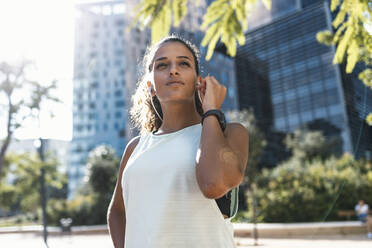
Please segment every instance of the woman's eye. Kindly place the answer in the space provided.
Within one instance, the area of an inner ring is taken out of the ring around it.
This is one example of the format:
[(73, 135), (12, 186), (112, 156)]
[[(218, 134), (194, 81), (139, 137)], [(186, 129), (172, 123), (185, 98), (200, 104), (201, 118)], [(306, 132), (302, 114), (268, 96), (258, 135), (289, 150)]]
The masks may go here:
[(167, 65), (165, 63), (162, 63), (158, 64), (156, 68), (159, 69), (157, 68), (165, 67)]
[(184, 65), (189, 66), (189, 63), (184, 61), (185, 62), (181, 62), (181, 65)]

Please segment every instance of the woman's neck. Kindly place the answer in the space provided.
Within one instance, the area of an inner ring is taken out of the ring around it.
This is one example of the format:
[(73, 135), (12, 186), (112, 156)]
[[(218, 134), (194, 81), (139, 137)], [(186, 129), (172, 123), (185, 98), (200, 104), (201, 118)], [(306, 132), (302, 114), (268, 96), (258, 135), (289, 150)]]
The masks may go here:
[(162, 106), (163, 120), (162, 124), (156, 133), (158, 134), (163, 133), (167, 133), (176, 131), (182, 129), (186, 127), (200, 123), (202, 118), (197, 111), (195, 106), (191, 104), (179, 103), (180, 104), (175, 103), (171, 103), (166, 106)]

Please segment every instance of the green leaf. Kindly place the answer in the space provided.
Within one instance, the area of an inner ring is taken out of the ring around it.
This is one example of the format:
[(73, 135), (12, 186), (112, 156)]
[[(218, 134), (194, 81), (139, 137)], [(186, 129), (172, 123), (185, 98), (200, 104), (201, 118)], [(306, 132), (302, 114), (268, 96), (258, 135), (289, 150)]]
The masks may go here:
[(351, 73), (353, 70), (358, 60), (359, 54), (357, 42), (354, 40), (353, 39), (348, 49), (348, 55), (347, 60), (346, 73)]
[(372, 113), (368, 113), (370, 114), (366, 117), (366, 121), (369, 126), (372, 126)]
[(205, 47), (209, 42), (212, 38), (215, 33), (216, 33), (219, 23), (215, 22), (217, 23), (215, 23), (211, 26), (210, 26), (206, 32), (206, 33), (201, 43), (201, 45)]
[(237, 7), (235, 11), (236, 15), (237, 18), (242, 25), (243, 26), (243, 30), (246, 30), (247, 28), (247, 19), (244, 7), (241, 2), (239, 2)]
[(234, 37), (230, 37), (229, 44), (229, 55), (233, 57), (236, 55), (236, 42)]
[(332, 12), (336, 10), (336, 9), (339, 5), (340, 4), (340, 0), (332, 0), (331, 3), (331, 7), (330, 8)]
[(244, 45), (246, 40), (245, 37), (244, 33), (241, 31), (240, 32), (236, 34), (236, 37), (240, 46), (243, 46)]
[(316, 37), (316, 38), (318, 42), (326, 45), (329, 46), (333, 44), (332, 39), (333, 41), (333, 37), (330, 31), (328, 30), (323, 30), (325, 31), (321, 31), (317, 32)]
[(171, 4), (172, 4), (172, 8), (174, 21), (174, 26), (177, 27), (178, 27), (180, 23), (186, 14), (187, 12), (187, 2), (189, 1), (179, 0), (173, 0)]
[(220, 36), (221, 35), (219, 31), (218, 33), (215, 34), (209, 43), (208, 48), (208, 50), (206, 56), (206, 60), (208, 61), (212, 57), (214, 49), (216, 45), (216, 43), (217, 43)]
[(169, 33), (171, 22), (171, 11), (170, 0), (166, 1), (164, 6), (162, 6), (158, 13), (158, 15), (152, 24), (152, 34), (151, 32), (152, 38), (152, 44), (153, 44), (159, 41)]
[(368, 69), (370, 68), (366, 69), (360, 73), (359, 73), (358, 77), (365, 85), (366, 86), (370, 88), (372, 91), (372, 69)]
[(343, 22), (344, 22), (346, 14), (347, 13), (345, 9), (341, 9), (338, 13), (336, 17), (332, 23), (333, 27), (336, 28)]
[(341, 37), (343, 34), (344, 29), (345, 30), (348, 25), (345, 21), (337, 30), (333, 37), (333, 41), (335, 44), (339, 42), (340, 35)]
[(338, 63), (342, 63), (346, 49), (348, 45), (349, 41), (352, 36), (352, 35), (354, 32), (354, 30), (352, 26), (349, 26), (341, 40), (339, 44), (338, 45), (334, 58), (333, 62), (334, 64)]

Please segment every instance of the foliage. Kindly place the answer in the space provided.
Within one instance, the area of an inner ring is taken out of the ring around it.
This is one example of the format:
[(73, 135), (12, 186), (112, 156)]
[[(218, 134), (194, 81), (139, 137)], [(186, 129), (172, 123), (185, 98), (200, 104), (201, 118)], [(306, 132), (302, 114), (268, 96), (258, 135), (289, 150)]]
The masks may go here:
[(340, 145), (341, 139), (337, 136), (330, 137), (326, 139), (323, 135), (321, 131), (311, 131), (305, 128), (301, 129), (297, 129), (293, 134), (287, 134), (284, 142), (289, 150), (290, 149), (294, 158), (300, 161), (313, 160), (311, 159), (320, 158), (322, 161), (334, 154), (334, 152)]
[(333, 156), (323, 162), (317, 159), (310, 161), (302, 162), (297, 159), (292, 159), (271, 170), (265, 169), (258, 179), (258, 191), (257, 193), (259, 209), (259, 217), (260, 221), (269, 222), (292, 222), (315, 221), (334, 220), (338, 218), (337, 211), (346, 209), (353, 210), (358, 199), (363, 199), (371, 205), (372, 193), (372, 163), (364, 160), (355, 161), (350, 154), (344, 154), (339, 160)]
[(105, 209), (99, 209), (100, 205), (97, 200), (94, 196), (84, 196), (80, 195), (74, 199), (69, 201), (65, 199), (59, 199), (53, 200), (48, 202), (47, 210), (48, 222), (51, 225), (60, 225), (60, 218), (72, 218), (72, 226), (102, 224), (106, 223), (106, 213)]
[(45, 167), (45, 182), (46, 182), (48, 198), (59, 197), (66, 195), (58, 191), (65, 191), (67, 183), (67, 176), (58, 171), (58, 166), (59, 164), (57, 160), (49, 155), (46, 156), (46, 160), (43, 164), (37, 154), (25, 153), (23, 154), (10, 154), (6, 157), (9, 164), (9, 171), (8, 173), (12, 178), (10, 183), (3, 183), (0, 189), (0, 193), (1, 197), (0, 206), (5, 210), (17, 211), (35, 213), (37, 212), (40, 206), (40, 183), (41, 167)]
[(120, 161), (119, 157), (116, 154), (115, 150), (107, 146), (102, 145), (97, 147), (93, 150), (89, 154), (87, 162), (88, 176), (88, 181), (94, 192), (101, 195), (105, 198), (111, 198), (111, 196), (115, 187), (118, 168)]
[(115, 150), (107, 146), (102, 145), (97, 147), (91, 151), (88, 157), (87, 164), (88, 173), (87, 174), (87, 181), (79, 191), (79, 194), (72, 201), (62, 200), (58, 200), (48, 203), (48, 220), (58, 226), (59, 223), (59, 219), (68, 217), (72, 218), (73, 222), (72, 225), (86, 225), (105, 224), (106, 222), (107, 211), (115, 185), (120, 161), (115, 152)]
[[(58, 82), (54, 81), (45, 86), (37, 82), (31, 81), (27, 79), (26, 70), (33, 64), (28, 61), (22, 61), (21, 63), (14, 65), (4, 62), (0, 62), (0, 96), (4, 96), (5, 102), (1, 101), (0, 104), (0, 113), (4, 113), (3, 115), (7, 117), (6, 128), (6, 136), (4, 140), (1, 144), (0, 153), (0, 183), (3, 175), (2, 171), (4, 166), (6, 153), (14, 134), (15, 130), (19, 128), (25, 123), (24, 120), (28, 118), (39, 120), (39, 115), (42, 108), (42, 104), (46, 101), (51, 102), (60, 102), (60, 100), (52, 95), (52, 91), (56, 88)], [(30, 92), (30, 95), (25, 96), (24, 92)], [(19, 97), (20, 94), (23, 97)]]
[[(351, 73), (358, 62), (362, 62), (368, 67), (372, 65), (372, 35), (368, 32), (367, 27), (372, 28), (372, 6), (370, 1), (362, 0), (332, 0), (330, 7), (332, 12), (338, 12), (332, 23), (332, 25), (336, 32), (332, 33), (328, 30), (317, 33), (317, 40), (326, 45), (336, 45), (337, 47), (333, 62), (333, 63), (338, 64), (343, 63), (345, 56), (347, 61), (346, 68), (346, 73)], [(367, 68), (359, 74), (359, 79), (368, 87), (372, 88), (372, 70)], [(368, 121), (372, 118), (372, 113), (370, 113), (366, 120), (369, 125), (372, 125), (372, 121)]]
[[(255, 8), (257, 0), (216, 0), (210, 4), (203, 18), (202, 29), (207, 30), (202, 42), (202, 46), (208, 46), (206, 61), (211, 58), (216, 45), (219, 40), (226, 45), (228, 54), (232, 56), (236, 56), (236, 41), (241, 45), (245, 45), (245, 40), (244, 31), (248, 28), (247, 17)], [(168, 34), (170, 29), (171, 25), (178, 27), (187, 13), (187, 7), (190, 1), (182, 0), (143, 0), (134, 10), (137, 14), (131, 26), (138, 23), (141, 29), (147, 26), (151, 27), (152, 33), (152, 42), (155, 43)], [(271, 0), (261, 0), (269, 10), (271, 6)]]

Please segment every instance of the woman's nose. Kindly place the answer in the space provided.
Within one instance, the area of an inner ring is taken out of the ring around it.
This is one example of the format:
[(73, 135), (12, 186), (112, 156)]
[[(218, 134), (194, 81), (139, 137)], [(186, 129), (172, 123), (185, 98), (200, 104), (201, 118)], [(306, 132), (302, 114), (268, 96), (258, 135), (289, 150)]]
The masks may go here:
[(174, 63), (173, 62), (170, 66), (170, 74), (173, 75), (179, 74), (179, 72), (176, 64)]

